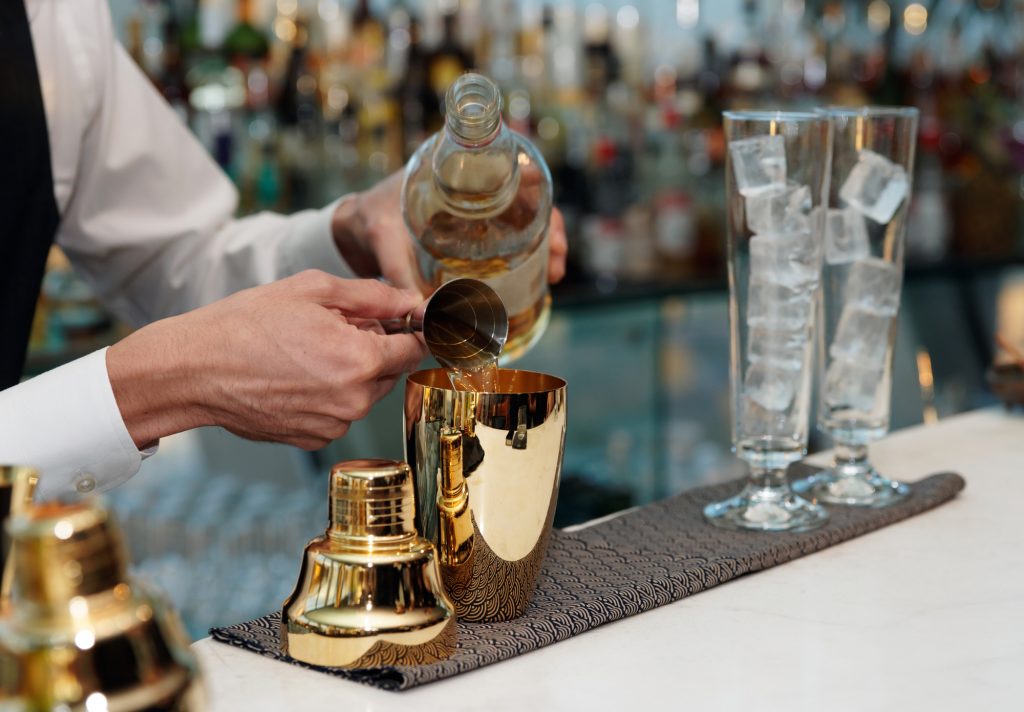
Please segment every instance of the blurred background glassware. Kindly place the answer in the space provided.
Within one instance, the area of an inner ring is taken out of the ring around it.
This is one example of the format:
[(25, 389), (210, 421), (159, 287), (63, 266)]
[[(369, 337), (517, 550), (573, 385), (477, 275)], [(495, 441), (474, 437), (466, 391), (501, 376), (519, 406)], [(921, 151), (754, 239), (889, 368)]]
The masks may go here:
[(4, 613), (9, 602), (13, 572), (13, 561), (11, 555), (11, 541), (6, 529), (6, 524), (9, 518), (23, 514), (32, 506), (34, 492), (38, 481), (38, 473), (34, 468), (18, 465), (1, 465), (0, 470), (0, 616)]
[(329, 489), (329, 526), (325, 534), (310, 541), (303, 554), (302, 566), (296, 587), (283, 606), (280, 630), (282, 649), (294, 659), (322, 666), (361, 668), (428, 663), (446, 658), (454, 651), (457, 637), (455, 607), (445, 593), (433, 544), (416, 534), (412, 471), (405, 462), (367, 459), (342, 462), (332, 466)]
[(818, 331), (818, 427), (835, 441), (835, 461), (832, 468), (796, 485), (798, 490), (812, 492), (815, 497), (828, 503), (876, 507), (889, 505), (909, 495), (909, 488), (878, 473), (868, 459), (868, 444), (884, 435), (889, 429), (892, 365), (904, 265), (906, 228), (911, 198), (919, 110), (907, 107), (830, 107), (820, 110), (833, 124), (832, 176), (825, 230), (826, 245), (823, 272), (823, 302)]
[(815, 315), (820, 299), (823, 215), (829, 184), (830, 127), (827, 118), (811, 113), (785, 112), (725, 112), (724, 121), (728, 152), (726, 171), (729, 285), (730, 375), (734, 450), (750, 466), (750, 479), (743, 491), (730, 499), (708, 505), (703, 513), (712, 524), (725, 528), (776, 531), (808, 530), (825, 522), (828, 514), (819, 506), (794, 494), (786, 478), (786, 467), (802, 457), (807, 449)]
[(508, 128), (501, 117), (502, 100), (498, 85), (482, 75), (470, 73), (460, 76), (448, 89), (445, 100), (446, 126), (423, 144), (408, 161), (402, 193), (402, 209), (424, 280), (437, 286), (455, 277), (471, 277), (484, 281), (498, 293), (509, 314), (509, 337), (501, 359), (505, 364), (526, 352), (544, 332), (550, 315), (550, 296), (547, 283), (548, 231), (552, 206), (552, 179), (541, 153), (524, 137)]
[(563, 458), (567, 415), (566, 382), (556, 376), (501, 368), (495, 392), (470, 392), (454, 390), (444, 369), (430, 369), (410, 374), (406, 383), (404, 429), (406, 458), (416, 478), (417, 530), (438, 547), (443, 581), (461, 620), (476, 621), (510, 620), (523, 613), (532, 596), (550, 537)]
[(0, 620), (0, 643), (8, 654), (3, 666), (5, 691), (26, 709), (96, 709), (127, 710), (159, 709), (186, 712), (204, 709), (205, 701), (198, 666), (177, 616), (167, 604), (126, 575), (127, 557), (119, 528), (105, 508), (93, 503), (66, 505), (54, 503), (35, 506), (7, 523), (13, 546), (15, 567), (9, 613)]
[(509, 327), (508, 315), (499, 295), (485, 283), (475, 279), (461, 278), (443, 284), (423, 303), (403, 319), (383, 320), (381, 324), (386, 332), (422, 333), (425, 342), (434, 357), (443, 367), (474, 371), (497, 362), (508, 337)]

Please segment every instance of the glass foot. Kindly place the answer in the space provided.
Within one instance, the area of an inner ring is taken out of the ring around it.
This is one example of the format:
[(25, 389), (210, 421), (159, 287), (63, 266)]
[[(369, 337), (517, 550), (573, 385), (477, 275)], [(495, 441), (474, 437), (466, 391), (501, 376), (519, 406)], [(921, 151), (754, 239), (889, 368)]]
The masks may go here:
[(872, 468), (867, 471), (844, 475), (839, 469), (832, 469), (793, 483), (793, 490), (801, 494), (806, 494), (825, 503), (876, 508), (888, 506), (902, 500), (910, 494), (910, 489), (907, 485), (889, 479), (881, 475)]
[(811, 530), (825, 523), (828, 518), (827, 512), (821, 507), (793, 493), (789, 487), (761, 488), (748, 486), (739, 495), (723, 501), (706, 505), (703, 516), (712, 524), (725, 529), (773, 532), (778, 531), (798, 532)]

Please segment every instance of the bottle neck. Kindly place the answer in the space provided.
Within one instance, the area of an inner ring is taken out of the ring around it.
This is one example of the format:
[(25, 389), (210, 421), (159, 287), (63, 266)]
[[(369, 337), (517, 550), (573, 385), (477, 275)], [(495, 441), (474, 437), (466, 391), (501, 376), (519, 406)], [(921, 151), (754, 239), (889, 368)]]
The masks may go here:
[(460, 76), (449, 88), (445, 98), (446, 122), (433, 153), (432, 164), (435, 184), (446, 205), (453, 213), (475, 218), (486, 217), (500, 213), (508, 206), (518, 189), (517, 143), (514, 136), (504, 125), (501, 118), (501, 97), (497, 86), (486, 77), (471, 73)]

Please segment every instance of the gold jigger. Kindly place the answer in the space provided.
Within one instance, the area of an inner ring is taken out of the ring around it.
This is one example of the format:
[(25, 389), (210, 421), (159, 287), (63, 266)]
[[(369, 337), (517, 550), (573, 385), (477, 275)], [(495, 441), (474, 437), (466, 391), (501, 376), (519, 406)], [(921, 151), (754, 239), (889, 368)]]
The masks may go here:
[(32, 505), (33, 496), (38, 480), (37, 470), (24, 466), (2, 465), (0, 469), (0, 616), (4, 613), (9, 602), (13, 572), (13, 561), (11, 557), (11, 542), (4, 526), (9, 518), (25, 513)]
[(566, 382), (546, 374), (504, 369), (498, 371), (497, 393), (454, 391), (443, 368), (415, 372), (408, 377), (405, 396), (405, 455), (416, 477), (417, 531), (438, 546), (442, 579), (460, 618), (469, 621), (495, 621), (512, 619), (523, 612), (531, 599), (547, 548), (557, 497), (567, 419)]
[(444, 592), (432, 544), (417, 535), (414, 526), (414, 503), (412, 473), (405, 463), (388, 460), (351, 460), (334, 465), (331, 472), (328, 528), (325, 534), (312, 540), (306, 547), (297, 586), (284, 605), (281, 620), (281, 648), (294, 659), (321, 666), (361, 668), (428, 663), (448, 657), (455, 648), (457, 632), (454, 606)]
[(44, 504), (10, 520), (7, 527), (12, 540), (15, 564), (9, 614), (0, 620), (0, 641), (9, 656), (2, 670), (4, 688), (17, 702), (16, 708), (28, 710), (81, 709), (194, 711), (204, 709), (204, 699), (198, 668), (181, 625), (169, 607), (126, 576), (127, 559), (120, 531), (106, 510), (92, 503), (70, 505)]

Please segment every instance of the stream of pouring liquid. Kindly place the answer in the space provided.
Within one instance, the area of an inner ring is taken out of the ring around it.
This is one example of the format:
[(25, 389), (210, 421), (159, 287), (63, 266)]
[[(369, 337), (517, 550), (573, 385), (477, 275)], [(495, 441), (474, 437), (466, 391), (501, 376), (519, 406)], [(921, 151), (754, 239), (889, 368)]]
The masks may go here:
[(453, 388), (458, 391), (483, 393), (490, 392), (497, 392), (498, 380), (498, 373), (497, 358), (478, 368), (470, 369), (451, 367), (446, 368), (448, 376)]
[(481, 393), (498, 391), (498, 360), (504, 340), (496, 341), (492, 321), (478, 319), (471, 305), (468, 310), (460, 310), (456, 308), (438, 309), (443, 318), (435, 316), (432, 328), (424, 329), (428, 347), (440, 363), (444, 366), (452, 386), (456, 391)]

